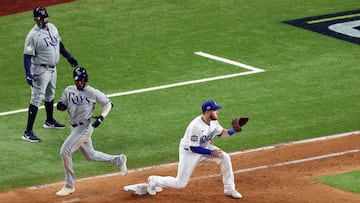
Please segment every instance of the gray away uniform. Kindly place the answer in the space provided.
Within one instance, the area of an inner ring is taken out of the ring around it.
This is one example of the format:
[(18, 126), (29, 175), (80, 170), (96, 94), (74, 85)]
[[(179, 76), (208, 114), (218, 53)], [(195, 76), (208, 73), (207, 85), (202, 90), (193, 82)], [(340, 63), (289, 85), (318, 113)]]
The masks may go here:
[(54, 98), (56, 85), (56, 79), (57, 75), (56, 70), (56, 65), (59, 61), (60, 55), (60, 48), (59, 48), (61, 39), (57, 29), (52, 23), (47, 23), (48, 31), (39, 28), (36, 24), (28, 34), (25, 41), (24, 50), (24, 54), (33, 56), (32, 59), (31, 72), (34, 77), (31, 100), (31, 104), (35, 106), (39, 107), (42, 99), (47, 102), (51, 102)]
[(103, 106), (111, 104), (110, 99), (102, 92), (88, 85), (82, 90), (78, 90), (75, 85), (72, 86), (68, 86), (64, 91), (60, 99), (61, 102), (68, 107), (67, 110), (70, 116), (70, 121), (73, 127), (71, 133), (67, 138), (62, 145), (60, 153), (62, 157), (63, 164), (65, 171), (65, 187), (73, 188), (75, 181), (75, 175), (72, 166), (72, 154), (75, 150), (79, 149), (86, 159), (90, 161), (109, 162), (115, 165), (120, 166), (124, 164), (124, 161), (121, 155), (111, 155), (96, 151), (93, 147), (91, 138), (94, 128), (92, 127), (90, 119), (94, 111), (96, 102)]

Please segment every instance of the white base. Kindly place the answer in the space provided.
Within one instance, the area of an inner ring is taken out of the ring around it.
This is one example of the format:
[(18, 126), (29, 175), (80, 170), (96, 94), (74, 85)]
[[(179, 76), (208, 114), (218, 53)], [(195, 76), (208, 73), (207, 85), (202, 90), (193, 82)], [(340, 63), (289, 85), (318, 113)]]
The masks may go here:
[[(146, 195), (147, 193), (147, 183), (140, 183), (138, 184), (137, 184), (125, 186), (124, 187), (123, 189), (126, 191), (130, 192), (137, 195)], [(161, 187), (156, 187), (156, 192), (160, 192), (163, 191)]]

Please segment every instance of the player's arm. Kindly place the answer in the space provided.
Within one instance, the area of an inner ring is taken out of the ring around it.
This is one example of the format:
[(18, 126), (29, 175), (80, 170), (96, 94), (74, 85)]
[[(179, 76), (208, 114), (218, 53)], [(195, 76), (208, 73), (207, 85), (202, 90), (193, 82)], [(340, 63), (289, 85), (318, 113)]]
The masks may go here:
[(56, 106), (57, 110), (63, 111), (67, 110), (68, 106), (67, 107), (68, 103), (64, 101), (68, 100), (66, 98), (67, 87), (60, 98), (60, 99)]
[(224, 138), (226, 138), (232, 136), (234, 133), (232, 129), (226, 129), (224, 128), (219, 136), (219, 137)]
[(77, 67), (78, 63), (76, 59), (66, 50), (64, 45), (60, 40), (60, 52), (68, 61), (71, 65), (73, 67)]
[(195, 153), (201, 154), (210, 155), (217, 157), (219, 157), (220, 159), (222, 151), (220, 149), (216, 149), (212, 150), (199, 146), (195, 147), (194, 146), (190, 146), (190, 150)]
[(198, 146), (194, 147), (196, 146), (190, 146), (190, 150), (195, 153), (202, 154), (212, 155), (213, 151), (209, 149), (203, 148), (205, 147)]
[(112, 109), (113, 105), (111, 101), (110, 101), (104, 105), (102, 111), (102, 113), (98, 116), (95, 117), (96, 119), (94, 123), (91, 125), (95, 128), (99, 126), (103, 121), (106, 116), (107, 116), (111, 109)]
[(30, 69), (31, 67), (32, 62), (31, 61), (32, 56), (27, 54), (24, 54), (24, 66), (26, 78), (27, 81), (30, 86), (33, 86), (33, 82), (34, 78), (32, 74)]

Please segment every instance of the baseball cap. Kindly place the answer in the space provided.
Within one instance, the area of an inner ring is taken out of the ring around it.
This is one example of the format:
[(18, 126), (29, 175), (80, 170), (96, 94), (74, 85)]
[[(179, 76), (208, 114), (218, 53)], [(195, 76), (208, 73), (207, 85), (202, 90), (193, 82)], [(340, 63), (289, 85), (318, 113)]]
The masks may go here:
[(210, 110), (218, 110), (222, 108), (222, 106), (215, 104), (217, 103), (213, 100), (209, 100), (205, 102), (202, 105), (202, 111), (203, 113)]

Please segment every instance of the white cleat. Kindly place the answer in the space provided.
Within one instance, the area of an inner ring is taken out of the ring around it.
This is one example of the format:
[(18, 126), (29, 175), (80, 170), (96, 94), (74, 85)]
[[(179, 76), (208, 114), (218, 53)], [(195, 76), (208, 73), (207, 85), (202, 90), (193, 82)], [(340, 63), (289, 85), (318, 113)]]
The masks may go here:
[(235, 190), (232, 191), (226, 192), (225, 191), (225, 195), (231, 196), (233, 198), (237, 199), (241, 199), (242, 197), (241, 193), (240, 193)]
[(57, 196), (66, 196), (73, 193), (75, 190), (74, 186), (73, 188), (69, 188), (64, 186), (61, 190), (56, 193)]
[(147, 192), (148, 194), (153, 196), (156, 195), (156, 191), (155, 178), (154, 176), (149, 176), (148, 179)]
[(120, 160), (122, 161), (122, 165), (120, 165), (120, 173), (122, 176), (126, 176), (128, 172), (126, 162), (127, 162), (127, 158), (126, 155), (122, 154), (121, 156), (120, 154)]

